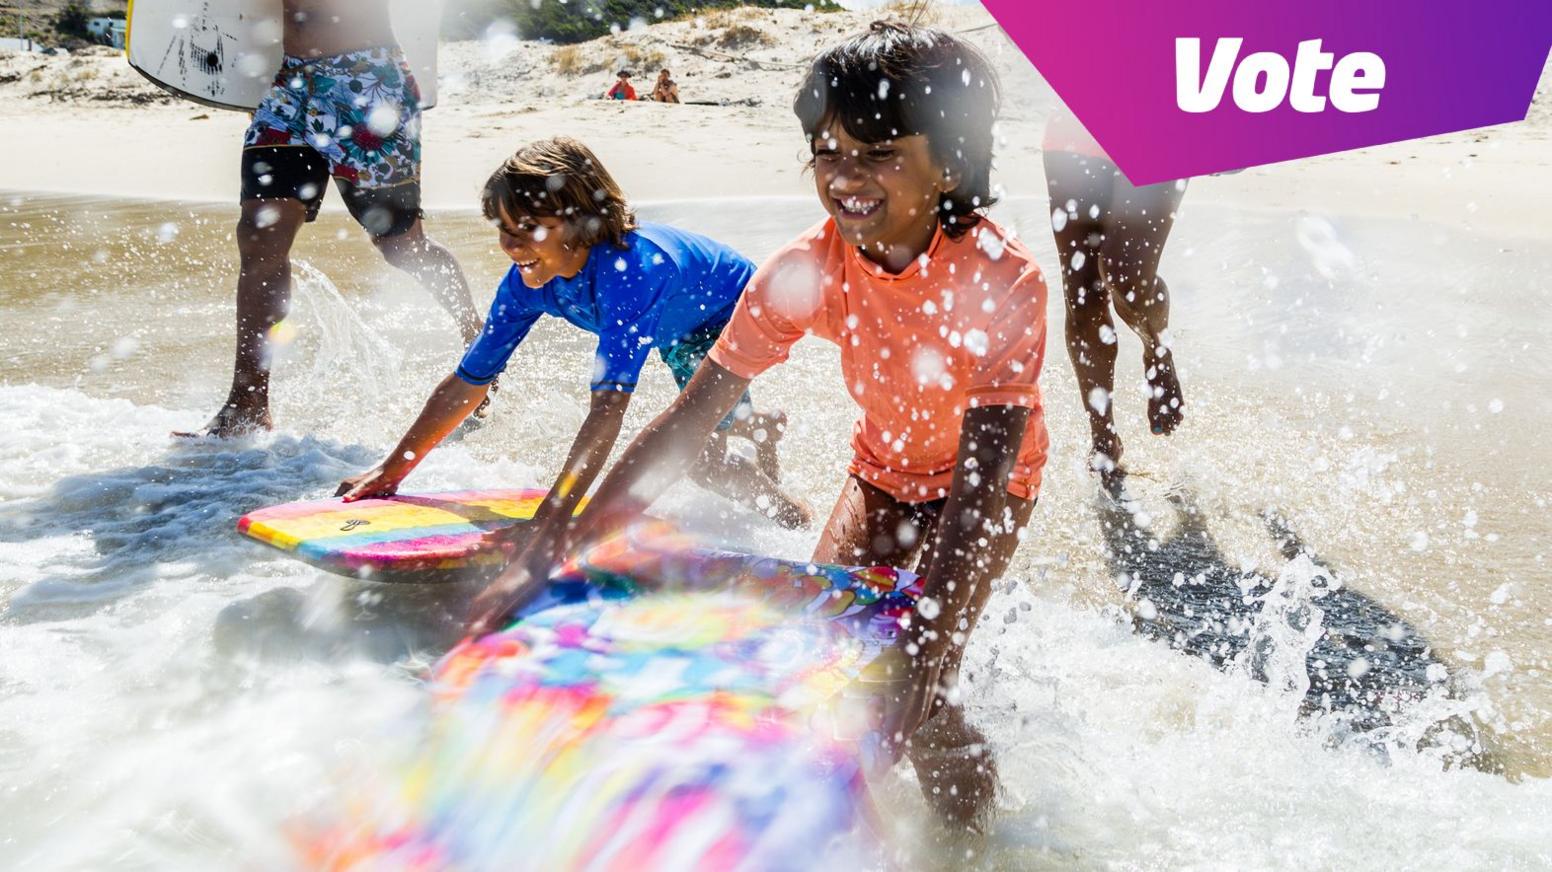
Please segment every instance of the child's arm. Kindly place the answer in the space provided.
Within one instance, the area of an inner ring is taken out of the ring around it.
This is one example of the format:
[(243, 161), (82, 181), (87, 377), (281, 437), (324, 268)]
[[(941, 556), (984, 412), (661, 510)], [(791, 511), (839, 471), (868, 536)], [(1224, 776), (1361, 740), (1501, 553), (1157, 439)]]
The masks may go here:
[(393, 450), (377, 467), (342, 482), (336, 493), (348, 502), (366, 498), (392, 495), (406, 476), (417, 466), (421, 459), (459, 425), (485, 398), (489, 390), (489, 385), (472, 385), (455, 375), (449, 375), (435, 389), (418, 417)]
[(590, 541), (622, 525), (647, 508), (654, 498), (682, 476), (703, 450), (710, 433), (742, 396), (751, 381), (738, 376), (707, 359), (672, 405), (639, 433), (600, 486), (569, 536), (567, 524), (558, 523), (534, 536), (520, 556), (477, 597), (472, 608), (471, 633), (480, 634), (493, 631), (546, 580), (552, 562), (574, 542)]
[(963, 648), (991, 592), (991, 583), (1003, 568), (1004, 561), (990, 557), (997, 546), (988, 540), (1014, 532), (999, 528), (1004, 522), (1009, 477), (1016, 460), (1030, 410), (1020, 406), (997, 405), (968, 409), (963, 420), (953, 482), (939, 519), (929, 567), (923, 583), (923, 598), (930, 598), (939, 606), (936, 614), (928, 619), (929, 609), (919, 610), (905, 637), (913, 667), (902, 697), (890, 700), (882, 734), (898, 748), (931, 716), (938, 700), (944, 665), (956, 648)]
[[(556, 481), (536, 512), (524, 535), (530, 540), (560, 544), (569, 519), (601, 470), (616, 442), (632, 395), (626, 392), (611, 390), (593, 390), (591, 396), (590, 411), (577, 433), (567, 458)], [(547, 570), (549, 563), (559, 559), (559, 555), (539, 553), (525, 547), (521, 558), (526, 561), (543, 561)]]

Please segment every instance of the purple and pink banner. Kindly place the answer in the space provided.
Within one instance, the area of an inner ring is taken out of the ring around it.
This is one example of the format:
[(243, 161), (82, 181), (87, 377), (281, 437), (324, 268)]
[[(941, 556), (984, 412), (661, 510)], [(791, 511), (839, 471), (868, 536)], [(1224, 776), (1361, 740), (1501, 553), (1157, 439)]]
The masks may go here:
[(1265, 0), (1084, 0), (1061, 4), (1011, 0), (982, 0), (1072, 111), (1135, 184), (1148, 184), (1524, 119), (1552, 44), (1552, 0), (1442, 0), (1438, 2), (1375, 0), (1272, 2)]

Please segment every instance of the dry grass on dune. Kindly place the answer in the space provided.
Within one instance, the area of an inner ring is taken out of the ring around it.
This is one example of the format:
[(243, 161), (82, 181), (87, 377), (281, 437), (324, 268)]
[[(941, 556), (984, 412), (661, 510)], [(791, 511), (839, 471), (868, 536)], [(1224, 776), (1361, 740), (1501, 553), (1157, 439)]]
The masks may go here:
[(773, 44), (776, 40), (771, 34), (758, 27), (742, 24), (734, 24), (722, 30), (721, 34), (713, 39), (714, 44), (725, 49), (737, 49), (755, 46), (768, 46)]
[(619, 41), (614, 36), (591, 42), (555, 47), (550, 54), (549, 61), (556, 72), (568, 76), (581, 76), (599, 74), (630, 68), (643, 69), (655, 68), (663, 63), (666, 57), (663, 51), (655, 47)]
[(924, 26), (938, 26), (942, 21), (944, 16), (940, 12), (942, 7), (932, 0), (890, 0), (881, 6), (878, 12), (879, 17), (908, 22)]

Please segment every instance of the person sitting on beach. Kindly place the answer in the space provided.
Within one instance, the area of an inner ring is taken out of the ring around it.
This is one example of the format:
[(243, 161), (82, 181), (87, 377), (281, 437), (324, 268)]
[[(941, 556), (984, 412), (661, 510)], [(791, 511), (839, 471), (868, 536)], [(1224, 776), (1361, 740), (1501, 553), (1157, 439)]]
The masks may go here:
[(1132, 185), (1084, 127), (1069, 113), (1061, 112), (1047, 123), (1043, 151), (1066, 308), (1066, 342), (1091, 430), (1091, 466), (1108, 492), (1118, 492), (1122, 478), (1120, 463), (1123, 447), (1112, 412), (1117, 349), (1111, 309), (1141, 338), (1147, 391), (1147, 417), (1153, 434), (1170, 435), (1183, 420), (1183, 396), (1168, 338), (1169, 296), (1167, 284), (1157, 275), (1162, 253), (1187, 186), (1184, 179), (1139, 187)]
[(818, 198), (829, 217), (777, 252), (755, 274), (706, 362), (672, 405), (637, 436), (599, 488), (564, 542), (535, 537), (524, 554), (476, 598), (474, 632), (494, 630), (548, 577), (545, 559), (606, 536), (637, 516), (687, 468), (704, 436), (741, 398), (753, 378), (786, 359), (793, 345), (810, 333), (838, 344), (844, 391), (861, 407), (847, 476), (811, 560), (912, 569), (924, 577), (924, 605), (890, 662), (884, 737), (912, 758), (926, 798), (952, 819), (968, 823), (986, 811), (996, 791), (995, 765), (949, 690), (955, 686), (964, 647), (996, 580), (1010, 563), (1033, 509), (1049, 445), (1037, 381), (1044, 353), (1046, 285), (1029, 251), (984, 214), (995, 201), (989, 177), (1000, 96), (995, 71), (972, 46), (940, 30), (882, 22), (815, 59), (793, 105), (809, 142)]
[[(599, 337), (590, 407), (555, 483), (527, 530), (553, 534), (567, 523), (613, 448), (640, 372), (655, 347), (681, 388), (689, 383), (732, 314), (737, 299), (756, 267), (734, 250), (710, 238), (665, 225), (638, 222), (614, 179), (588, 147), (572, 138), (553, 138), (524, 145), (489, 178), (482, 195), (483, 214), (498, 227), (500, 248), (514, 263), (498, 288), (484, 330), (453, 373), (436, 388), (416, 421), (380, 465), (343, 482), (338, 491), (347, 501), (393, 494), (414, 467), (476, 407), (541, 315), (555, 315)], [(786, 425), (784, 415), (756, 413), (746, 392), (698, 441), (694, 480), (728, 497), (759, 509), (787, 528), (810, 524), (809, 508), (780, 489), (776, 447)], [(756, 464), (726, 450), (726, 436), (741, 435), (756, 444)]]
[(680, 103), (679, 93), (677, 85), (671, 78), (671, 72), (667, 69), (663, 69), (659, 73), (653, 90), (651, 94), (651, 99), (661, 103)]
[(283, 61), (273, 85), (255, 112), (244, 139), (241, 166), (241, 216), (235, 232), (241, 262), (237, 293), (237, 344), (232, 383), (225, 404), (197, 435), (224, 437), (271, 427), (268, 334), (286, 316), (291, 289), (290, 251), (302, 224), (315, 220), (331, 176), (350, 212), (388, 263), (418, 279), (455, 318), (466, 344), (478, 337), (482, 325), (462, 271), (452, 254), (427, 236), (422, 223), (420, 175), (421, 152), (419, 90), (391, 29), (388, 0), (284, 0)]
[(630, 83), (631, 71), (623, 70), (617, 74), (617, 79), (613, 86), (606, 92), (605, 98), (614, 100), (631, 101), (637, 100), (637, 94)]

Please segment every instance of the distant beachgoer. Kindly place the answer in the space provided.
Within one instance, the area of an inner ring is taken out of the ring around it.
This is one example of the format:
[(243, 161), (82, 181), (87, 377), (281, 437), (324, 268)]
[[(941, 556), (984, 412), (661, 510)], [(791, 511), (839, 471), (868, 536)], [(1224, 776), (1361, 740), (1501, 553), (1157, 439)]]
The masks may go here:
[(241, 261), (237, 298), (237, 343), (233, 379), (225, 404), (197, 435), (224, 437), (271, 427), (269, 333), (286, 315), (291, 289), (290, 251), (302, 224), (315, 220), (331, 176), (351, 213), (389, 263), (419, 280), (456, 319), (466, 345), (479, 336), (482, 325), (460, 266), (451, 253), (424, 234), (420, 198), (420, 92), (392, 32), (387, 0), (284, 0), (283, 65), (246, 131), (241, 164), (241, 216), (235, 232)]
[(1117, 343), (1111, 308), (1143, 341), (1143, 368), (1148, 387), (1147, 416), (1153, 434), (1172, 434), (1183, 418), (1183, 397), (1167, 335), (1169, 308), (1168, 288), (1156, 270), (1186, 187), (1185, 179), (1134, 187), (1083, 126), (1064, 111), (1049, 121), (1044, 138), (1044, 162), (1066, 303), (1066, 341), (1091, 429), (1091, 466), (1110, 490), (1119, 484), (1123, 446), (1112, 415)]
[(671, 72), (667, 69), (662, 69), (659, 74), (651, 95), (652, 100), (663, 103), (680, 103), (678, 85), (671, 78)]
[(618, 73), (618, 79), (613, 86), (604, 96), (608, 99), (631, 101), (637, 100), (637, 94), (630, 83), (631, 71), (623, 70)]

